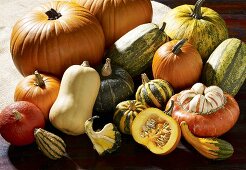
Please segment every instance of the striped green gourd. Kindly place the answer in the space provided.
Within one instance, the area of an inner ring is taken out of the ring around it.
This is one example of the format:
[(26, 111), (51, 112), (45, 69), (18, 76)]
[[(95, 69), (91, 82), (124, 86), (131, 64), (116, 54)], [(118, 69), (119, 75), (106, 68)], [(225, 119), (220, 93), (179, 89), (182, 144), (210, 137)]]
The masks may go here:
[(219, 86), (223, 91), (232, 95), (233, 96), (235, 96), (243, 84), (245, 80), (246, 76), (246, 44), (240, 40), (236, 38), (229, 38), (222, 42), (213, 52), (210, 56), (208, 60), (205, 64), (202, 74), (202, 80), (203, 82), (206, 86), (215, 85)]
[(114, 123), (121, 132), (125, 134), (131, 134), (131, 129), (132, 123), (136, 116), (137, 115), (142, 111), (147, 108), (147, 107), (140, 102), (135, 100), (127, 100), (121, 102), (117, 105), (114, 113), (113, 120)]
[(141, 74), (142, 81), (142, 85), (139, 86), (136, 92), (135, 96), (137, 101), (139, 101), (146, 105), (148, 107), (156, 107), (160, 109), (166, 108), (165, 107), (167, 102), (174, 93), (172, 86), (165, 80), (161, 79), (157, 79), (149, 80), (149, 79), (145, 73)]
[(109, 50), (106, 55), (107, 58), (111, 58), (113, 64), (119, 65), (123, 68), (133, 77), (137, 76), (144, 72), (151, 64), (155, 51), (163, 44), (169, 40), (168, 36), (164, 32), (165, 23), (160, 29), (156, 24), (152, 23), (148, 23), (140, 25), (127, 33), (115, 42)]
[(49, 158), (55, 160), (60, 158), (64, 156), (66, 152), (65, 147), (66, 149), (66, 145), (62, 138), (56, 135), (41, 128), (38, 128), (34, 130), (34, 134), (36, 142), (36, 143), (38, 146), (38, 147), (43, 153), (45, 155)]

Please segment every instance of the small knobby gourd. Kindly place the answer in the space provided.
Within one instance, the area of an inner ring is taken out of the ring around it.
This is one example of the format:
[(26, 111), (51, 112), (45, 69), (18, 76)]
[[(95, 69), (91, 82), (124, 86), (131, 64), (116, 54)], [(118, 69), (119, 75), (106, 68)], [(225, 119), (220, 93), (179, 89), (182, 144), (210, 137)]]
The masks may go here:
[(100, 75), (101, 83), (100, 89), (94, 106), (94, 109), (97, 114), (101, 114), (108, 115), (112, 116), (116, 105), (122, 101), (127, 100), (134, 92), (134, 83), (132, 78), (127, 71), (120, 67), (116, 65), (111, 64), (111, 59), (107, 58), (105, 64), (97, 68), (98, 71)]
[(163, 44), (169, 40), (168, 36), (164, 32), (165, 25), (164, 23), (160, 29), (156, 24), (150, 23), (140, 25), (128, 32), (115, 42), (111, 47), (105, 57), (111, 58), (113, 64), (118, 65), (125, 69), (132, 77), (139, 75), (143, 72), (148, 68), (151, 67), (152, 60), (154, 56), (155, 51)]
[(234, 151), (233, 146), (228, 142), (227, 141), (216, 138), (200, 138), (193, 135), (189, 129), (188, 124), (184, 121), (182, 121), (180, 125), (181, 127), (182, 134), (187, 141), (189, 143), (201, 154), (207, 158), (209, 159), (218, 160), (223, 160), (228, 158), (231, 157)]
[(111, 153), (115, 151), (120, 147), (121, 143), (121, 135), (120, 133), (114, 124), (110, 123), (107, 123), (103, 128), (103, 129), (95, 131), (93, 129), (93, 121), (95, 118), (99, 118), (99, 116), (93, 116), (86, 121), (84, 125), (85, 125), (85, 131), (92, 143), (94, 148), (98, 153), (100, 155), (110, 154)]
[(200, 54), (205, 63), (209, 56), (218, 45), (224, 40), (228, 38), (228, 30), (225, 22), (221, 16), (215, 11), (211, 9), (206, 7), (202, 7), (202, 5), (205, 0), (197, 0), (196, 5), (189, 5), (185, 4), (172, 9), (167, 14), (164, 19), (164, 22), (166, 22), (165, 33), (172, 39), (178, 39), (176, 40), (187, 38), (189, 43), (193, 44)]
[(59, 159), (64, 156), (65, 156), (66, 152), (66, 145), (62, 138), (52, 133), (41, 128), (39, 128), (34, 130), (34, 134), (36, 143), (38, 147), (42, 152), (45, 155), (49, 158), (54, 160)]
[(213, 52), (205, 64), (202, 74), (201, 79), (202, 77), (202, 81), (206, 86), (215, 85), (219, 86), (223, 91), (233, 96), (235, 96), (245, 81), (246, 77), (246, 44), (242, 41), (236, 38), (230, 38), (225, 40), (213, 51)]
[(113, 118), (113, 121), (114, 123), (121, 132), (125, 134), (131, 134), (132, 128), (132, 123), (136, 116), (142, 111), (147, 108), (145, 105), (138, 101), (134, 100), (128, 100), (126, 101), (120, 102), (116, 107)]
[(171, 153), (177, 146), (180, 140), (181, 136), (181, 132), (179, 124), (170, 116), (168, 116), (169, 112), (171, 112), (173, 107), (173, 104), (169, 109), (164, 112), (161, 110), (157, 108), (148, 108), (139, 113), (135, 118), (132, 125), (132, 135), (134, 140), (138, 143), (144, 146), (150, 150), (153, 153), (160, 155), (165, 155)]
[(50, 119), (49, 118), (49, 112), (51, 107), (55, 101), (57, 97), (59, 91), (60, 85), (60, 80), (56, 77), (45, 74), (41, 74), (36, 70), (33, 74), (26, 77), (21, 80), (17, 85), (14, 94), (14, 100), (17, 101), (28, 101), (34, 104), (41, 109), (42, 113), (43, 113), (46, 120)]
[(186, 39), (180, 40), (173, 40), (166, 43), (161, 46), (155, 53), (152, 64), (152, 70), (154, 79), (163, 79), (169, 82), (175, 91), (179, 91), (188, 88), (198, 81), (200, 77), (202, 70), (203, 64), (202, 59), (199, 53), (196, 48), (192, 44), (188, 43)]
[[(217, 86), (211, 86), (207, 87), (201, 83), (197, 83), (192, 86), (192, 88), (188, 90), (184, 90), (179, 93), (174, 95), (169, 99), (174, 101), (174, 106), (172, 114), (173, 118), (180, 123), (184, 121), (188, 124), (191, 131), (194, 135), (201, 137), (214, 137), (219, 136), (225, 133), (233, 127), (237, 120), (240, 112), (239, 107), (235, 99), (230, 95), (225, 93)], [(167, 108), (170, 104), (170, 102), (167, 102)]]
[(142, 74), (141, 75), (142, 81), (142, 85), (139, 86), (136, 92), (135, 96), (136, 100), (141, 102), (148, 107), (156, 107), (162, 109), (164, 109), (166, 105), (167, 102), (174, 93), (172, 86), (165, 80), (161, 79), (157, 79), (149, 80), (148, 76), (144, 73)]
[(84, 61), (82, 65), (73, 65), (68, 68), (65, 72), (62, 78), (61, 83), (60, 90), (57, 98), (50, 110), (49, 119), (51, 123), (54, 127), (67, 134), (72, 135), (79, 135), (84, 133), (84, 124), (86, 120), (92, 116), (93, 107), (100, 88), (100, 76), (96, 70), (89, 66), (88, 62)]

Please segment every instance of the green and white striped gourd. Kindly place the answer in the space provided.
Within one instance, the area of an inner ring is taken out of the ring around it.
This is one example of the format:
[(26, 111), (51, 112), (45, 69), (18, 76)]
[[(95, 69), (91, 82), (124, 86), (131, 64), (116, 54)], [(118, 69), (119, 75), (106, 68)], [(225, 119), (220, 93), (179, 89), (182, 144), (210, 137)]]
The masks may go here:
[(219, 86), (223, 91), (232, 95), (233, 96), (235, 96), (243, 84), (245, 80), (246, 76), (246, 44), (242, 41), (236, 38), (229, 38), (222, 42), (213, 52), (210, 56), (208, 60), (205, 64), (202, 74), (202, 80), (203, 82), (206, 86), (215, 85)]
[(136, 116), (142, 111), (147, 108), (145, 105), (138, 101), (134, 100), (128, 100), (120, 102), (118, 105), (117, 105), (114, 113), (113, 120), (114, 123), (121, 132), (125, 134), (131, 134), (131, 129), (132, 123)]
[(66, 145), (62, 138), (56, 135), (41, 128), (39, 128), (34, 130), (34, 134), (36, 142), (36, 143), (38, 146), (38, 147), (43, 153), (45, 155), (49, 158), (55, 160), (60, 158), (64, 156), (66, 152), (65, 147), (66, 149)]
[(167, 102), (174, 93), (174, 91), (171, 85), (165, 80), (161, 79), (157, 79), (149, 80), (149, 79), (145, 73), (143, 73), (142, 75), (141, 73), (142, 81), (142, 85), (139, 86), (136, 92), (135, 96), (136, 100), (141, 102), (147, 106), (148, 107), (156, 107), (160, 109), (166, 108), (165, 107)]
[(118, 65), (125, 69), (132, 77), (139, 75), (145, 71), (151, 65), (154, 54), (157, 49), (163, 44), (169, 40), (168, 36), (164, 32), (165, 23), (160, 29), (156, 24), (152, 23), (148, 23), (140, 25), (127, 33), (115, 42), (106, 54), (106, 58), (110, 58), (112, 60), (112, 64)]

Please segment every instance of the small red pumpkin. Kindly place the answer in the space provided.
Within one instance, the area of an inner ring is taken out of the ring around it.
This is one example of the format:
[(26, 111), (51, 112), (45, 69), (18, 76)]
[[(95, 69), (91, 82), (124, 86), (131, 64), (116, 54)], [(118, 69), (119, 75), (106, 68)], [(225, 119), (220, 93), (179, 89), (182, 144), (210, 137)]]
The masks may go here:
[(57, 98), (60, 86), (60, 80), (53, 76), (51, 76), (44, 74), (39, 74), (36, 70), (35, 73), (26, 77), (19, 82), (16, 87), (14, 95), (14, 100), (17, 101), (28, 101), (34, 104), (38, 107), (40, 108), (43, 113), (46, 120), (48, 120), (48, 117), (49, 111), (51, 107)]
[(172, 113), (173, 118), (180, 123), (184, 120), (189, 126), (190, 131), (195, 135), (201, 137), (216, 137), (221, 135), (225, 133), (231, 129), (235, 124), (239, 116), (240, 111), (238, 104), (234, 98), (230, 95), (225, 93), (217, 86), (211, 86), (207, 87), (201, 83), (195, 83), (191, 89), (182, 91), (179, 93), (171, 97), (166, 107), (169, 108), (172, 99), (174, 102), (174, 107)]
[(196, 48), (191, 44), (185, 41), (187, 39), (183, 39), (179, 41), (177, 40), (173, 40), (166, 43), (161, 46), (155, 53), (153, 58), (152, 67), (153, 77), (156, 79), (163, 79), (167, 81), (171, 84), (175, 91), (183, 90), (184, 89), (190, 87), (199, 80), (203, 66), (202, 59)]

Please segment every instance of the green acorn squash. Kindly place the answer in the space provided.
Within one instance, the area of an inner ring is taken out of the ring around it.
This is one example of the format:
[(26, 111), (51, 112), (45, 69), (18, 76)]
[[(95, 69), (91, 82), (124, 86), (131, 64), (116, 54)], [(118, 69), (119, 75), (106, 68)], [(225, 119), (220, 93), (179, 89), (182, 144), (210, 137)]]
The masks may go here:
[(134, 83), (132, 78), (127, 71), (120, 67), (121, 66), (112, 65), (111, 63), (111, 59), (107, 58), (106, 63), (98, 68), (97, 69), (100, 75), (101, 83), (101, 84), (98, 95), (96, 101), (94, 105), (94, 110), (97, 114), (110, 115), (111, 118), (112, 116), (115, 108), (118, 103), (122, 101), (127, 100), (134, 92)]

